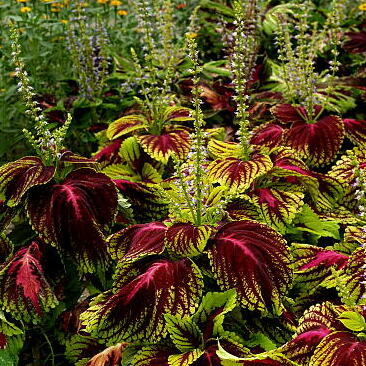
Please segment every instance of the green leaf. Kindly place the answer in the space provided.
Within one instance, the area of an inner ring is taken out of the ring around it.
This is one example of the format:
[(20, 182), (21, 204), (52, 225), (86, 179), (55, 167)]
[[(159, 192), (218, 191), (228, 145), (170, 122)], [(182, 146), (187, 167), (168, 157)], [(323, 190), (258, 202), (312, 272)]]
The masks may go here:
[[(221, 346), (220, 342), (218, 342), (218, 349), (216, 352), (217, 356), (221, 359), (219, 360), (237, 361), (239, 361), (242, 359), (238, 357), (234, 355), (233, 355), (228, 352)], [(235, 365), (238, 363), (234, 362), (233, 365)]]
[(220, 14), (232, 17), (234, 16), (234, 12), (233, 9), (223, 4), (219, 3), (215, 1), (207, 0), (205, 0), (201, 2), (201, 7), (204, 8), (211, 9)]
[(345, 326), (350, 330), (359, 332), (360, 331), (366, 330), (366, 323), (364, 318), (360, 313), (353, 311), (345, 311), (347, 312), (343, 312), (340, 316), (339, 319), (343, 324)]
[(0, 349), (0, 365), (3, 366), (18, 366), (19, 356), (19, 354), (23, 346), (23, 338), (20, 334), (16, 336), (10, 337), (8, 339), (8, 343), (5, 349)]
[(8, 321), (5, 317), (4, 313), (1, 310), (0, 313), (0, 333), (2, 333), (6, 335), (7, 336), (19, 335), (23, 334), (23, 331), (14, 324)]
[(136, 167), (136, 162), (140, 157), (141, 153), (139, 144), (135, 136), (131, 136), (123, 141), (119, 150), (119, 154), (128, 164), (134, 168)]
[(277, 346), (268, 336), (260, 332), (258, 332), (252, 335), (250, 339), (246, 342), (245, 341), (246, 346), (251, 347), (259, 346), (262, 348), (266, 351), (270, 351), (276, 348)]
[(300, 224), (302, 226), (297, 226), (296, 229), (302, 231), (306, 231), (318, 235), (322, 237), (331, 237), (336, 239), (340, 239), (339, 232), (339, 224), (333, 221), (325, 221), (320, 219), (318, 215), (314, 212), (312, 210), (309, 206), (305, 204), (300, 215), (296, 217), (296, 224)]
[(169, 314), (165, 314), (164, 317), (166, 322), (166, 326), (169, 333), (171, 339), (177, 348), (182, 352), (192, 351), (193, 350), (199, 348), (203, 345), (203, 336), (200, 330), (196, 324), (192, 320), (188, 318), (183, 318)]
[(196, 313), (192, 316), (192, 320), (197, 323), (201, 324), (206, 322), (210, 319), (214, 313), (215, 317), (212, 319), (213, 323), (213, 335), (216, 336), (221, 329), (225, 314), (229, 312), (235, 308), (236, 304), (236, 293), (235, 289), (233, 289), (223, 292), (211, 292), (207, 293), (203, 299), (201, 304)]

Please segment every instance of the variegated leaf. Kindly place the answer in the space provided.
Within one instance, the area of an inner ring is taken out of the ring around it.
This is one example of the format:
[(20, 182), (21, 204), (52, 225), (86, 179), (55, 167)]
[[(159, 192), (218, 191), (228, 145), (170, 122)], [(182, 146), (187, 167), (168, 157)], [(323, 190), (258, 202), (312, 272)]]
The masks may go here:
[(93, 155), (93, 159), (98, 162), (101, 163), (105, 162), (110, 163), (119, 163), (120, 161), (119, 150), (122, 142), (121, 139), (117, 139), (104, 146), (100, 147), (97, 152)]
[(366, 305), (366, 250), (364, 247), (360, 247), (352, 254), (347, 265), (344, 269), (344, 274), (341, 275), (339, 279), (341, 282), (342, 289), (340, 289), (340, 295), (344, 303), (351, 303), (357, 305)]
[(314, 185), (308, 185), (307, 187), (312, 199), (314, 204), (319, 211), (333, 211), (343, 199), (345, 192), (345, 185), (339, 178), (319, 173), (311, 173), (311, 176), (316, 179), (318, 184), (316, 189)]
[(147, 255), (159, 254), (163, 252), (164, 248), (164, 237), (168, 228), (164, 224), (157, 222), (152, 222), (145, 224), (139, 224), (130, 226), (110, 236), (108, 240), (108, 250), (113, 258), (119, 261), (133, 261)]
[(360, 244), (358, 245), (366, 246), (366, 229), (365, 227), (347, 226), (345, 231), (344, 240), (346, 242), (352, 243), (354, 242)]
[[(285, 123), (304, 122), (307, 117), (308, 119), (308, 113), (304, 107), (296, 107), (290, 104), (278, 104), (271, 108), (271, 112), (280, 122)], [(321, 111), (321, 106), (316, 105), (314, 108), (315, 116)]]
[(284, 128), (277, 124), (273, 123), (267, 123), (260, 126), (253, 130), (253, 134), (250, 141), (253, 145), (267, 146), (271, 148), (275, 147), (280, 145), (283, 140)]
[(167, 334), (166, 324), (163, 314), (168, 313), (175, 315), (188, 316), (193, 313), (201, 296), (203, 284), (201, 274), (198, 268), (188, 258), (175, 262), (164, 260), (153, 263), (147, 271), (119, 289), (114, 294), (106, 293), (102, 294), (95, 299), (88, 310), (81, 315), (87, 331), (99, 338), (106, 339), (110, 342), (131, 341), (142, 340), (152, 342), (156, 341)]
[(22, 249), (15, 253), (13, 257), (8, 260), (0, 271), (0, 301), (2, 309), (12, 314), (14, 318), (27, 322), (31, 322), (35, 323), (39, 322), (41, 317), (52, 308), (56, 306), (58, 302), (51, 287), (46, 279), (40, 262), (41, 254), (37, 243), (33, 242), (30, 246)]
[(5, 262), (12, 253), (13, 249), (13, 246), (11, 242), (6, 236), (6, 235), (0, 232), (0, 263), (1, 263)]
[(65, 355), (68, 360), (77, 366), (85, 366), (88, 361), (95, 355), (103, 351), (104, 347), (100, 344), (96, 338), (91, 337), (87, 335), (77, 334), (73, 334), (66, 342), (66, 348)]
[(309, 165), (316, 166), (320, 166), (331, 163), (335, 158), (342, 144), (344, 136), (344, 125), (342, 120), (336, 116), (328, 116), (322, 118), (314, 123), (307, 123), (303, 121), (294, 123), (292, 127), (288, 130), (286, 132), (284, 136), (284, 144), (296, 150), (300, 157), (304, 159)]
[(203, 335), (195, 322), (189, 318), (182, 318), (176, 315), (166, 314), (164, 316), (166, 322), (166, 326), (170, 337), (172, 341), (179, 351), (184, 352), (191, 351), (195, 349), (201, 348), (203, 345)]
[(366, 340), (361, 340), (351, 333), (349, 332), (333, 332), (323, 338), (319, 345), (316, 348), (313, 355), (310, 360), (309, 366), (362, 366), (366, 365)]
[(171, 123), (176, 122), (180, 123), (189, 121), (193, 121), (192, 112), (194, 112), (190, 109), (186, 107), (178, 106), (170, 106), (166, 108), (164, 112), (163, 117), (164, 122), (168, 122)]
[(138, 139), (142, 147), (147, 154), (154, 159), (163, 163), (163, 164), (167, 164), (169, 158), (173, 155), (182, 160), (185, 159), (189, 151), (191, 142), (190, 141), (189, 133), (183, 129), (175, 129), (171, 128), (171, 129), (165, 131), (160, 135), (147, 135), (139, 136)]
[(252, 220), (261, 221), (262, 217), (260, 213), (260, 208), (258, 204), (254, 202), (251, 197), (245, 195), (241, 198), (235, 199), (228, 204), (225, 209), (229, 216), (231, 220), (236, 221), (248, 220)]
[(312, 294), (317, 290), (317, 286), (332, 274), (331, 268), (335, 267), (338, 269), (344, 268), (348, 263), (349, 257), (331, 250), (327, 250), (313, 245), (292, 243), (292, 255), (294, 259), (294, 281), (298, 289), (301, 293)]
[(291, 360), (301, 365), (308, 365), (311, 358), (313, 354), (315, 349), (324, 337), (331, 333), (331, 330), (325, 327), (319, 327), (321, 328), (310, 330), (298, 335), (293, 339), (281, 347), (280, 346), (279, 351)]
[(329, 177), (330, 176), (343, 182), (346, 184), (346, 188), (345, 195), (342, 202), (347, 208), (357, 210), (358, 203), (355, 199), (355, 195), (359, 188), (356, 179), (355, 169), (358, 164), (360, 169), (366, 169), (366, 149), (362, 149), (357, 147), (352, 150), (348, 150), (345, 155), (344, 155), (338, 160), (329, 173)]
[(30, 193), (27, 204), (27, 209), (31, 224), (43, 240), (55, 246), (61, 251), (73, 256), (83, 272), (91, 272), (108, 266), (109, 260), (105, 238), (105, 234), (114, 219), (117, 207), (117, 193), (113, 182), (103, 174), (87, 168), (83, 168), (71, 172), (63, 181), (57, 184), (52, 184), (39, 188), (34, 188)]
[(190, 223), (176, 223), (167, 229), (165, 236), (165, 245), (173, 251), (181, 256), (185, 256), (189, 257), (198, 255), (202, 253), (211, 234), (213, 230), (210, 226), (206, 225), (199, 226), (195, 226)]
[(344, 330), (344, 325), (338, 320), (338, 316), (337, 310), (334, 305), (329, 302), (322, 302), (324, 303), (319, 303), (308, 308), (300, 319), (299, 324), (297, 330), (297, 334), (301, 334), (313, 330), (324, 329), (328, 329), (332, 331), (340, 330)]
[(0, 193), (4, 194), (7, 205), (11, 206), (15, 206), (20, 203), (21, 200), (25, 193), (31, 188), (35, 186), (44, 184), (48, 182), (53, 178), (55, 171), (55, 167), (51, 166), (45, 166), (39, 157), (24, 157), (18, 160), (11, 162), (0, 167)]
[(222, 335), (223, 331), (222, 326), (225, 314), (233, 310), (237, 306), (236, 297), (236, 291), (232, 289), (224, 292), (210, 292), (205, 295), (196, 313), (191, 317), (193, 321), (203, 327), (204, 330), (203, 337), (206, 342), (210, 338)]
[(279, 232), (284, 233), (287, 225), (292, 221), (296, 214), (300, 211), (303, 204), (302, 200), (304, 196), (303, 192), (294, 191), (292, 187), (289, 186), (282, 189), (270, 188), (259, 188), (254, 190), (251, 195), (253, 202), (257, 204), (262, 215), (264, 222), (270, 226), (276, 228)]
[(106, 167), (102, 169), (103, 174), (104, 174), (110, 178), (116, 180), (128, 180), (132, 182), (137, 182), (141, 181), (141, 176), (130, 166), (126, 164), (111, 164), (106, 166)]
[(140, 115), (128, 115), (120, 118), (110, 124), (107, 130), (106, 134), (109, 139), (113, 140), (127, 134), (139, 130), (148, 128), (148, 122), (144, 116)]
[(125, 180), (114, 180), (115, 184), (122, 194), (128, 199), (132, 206), (135, 219), (139, 222), (144, 222), (160, 220), (165, 218), (168, 212), (168, 202), (167, 198), (163, 196), (161, 190), (153, 185), (149, 185), (143, 182), (139, 183), (132, 182)]
[(242, 305), (252, 310), (259, 310), (263, 312), (281, 313), (281, 299), (288, 290), (292, 280), (292, 272), (290, 266), (290, 255), (284, 239), (275, 231), (266, 225), (251, 221), (227, 223), (219, 229), (213, 240), (213, 246), (208, 250), (214, 274), (220, 286), (224, 290), (235, 288)]
[(195, 361), (197, 361), (204, 352), (203, 350), (199, 349), (194, 349), (196, 350), (189, 351), (182, 354), (177, 354), (169, 356), (168, 360), (169, 362), (169, 366), (187, 366), (194, 365)]
[(345, 126), (346, 136), (355, 144), (361, 147), (365, 147), (366, 143), (366, 120), (365, 120), (343, 119), (344, 124)]
[(208, 142), (208, 146), (207, 148), (209, 152), (215, 159), (224, 158), (238, 158), (240, 155), (240, 145), (236, 143), (217, 140), (211, 140)]
[(135, 136), (131, 136), (124, 140), (121, 145), (119, 150), (119, 154), (125, 162), (126, 162), (132, 167), (136, 170), (140, 170), (141, 166), (140, 157), (141, 157), (141, 153), (139, 144), (136, 137)]
[(245, 190), (250, 187), (250, 186), (256, 178), (268, 172), (273, 167), (271, 160), (268, 156), (259, 154), (254, 154), (249, 161), (245, 161), (234, 158), (226, 158), (222, 160), (216, 160), (211, 163), (208, 168), (209, 172), (209, 176), (211, 180), (227, 186), (233, 190)]
[(165, 346), (157, 345), (153, 345), (151, 346), (143, 347), (134, 357), (131, 363), (131, 366), (169, 366), (168, 357), (176, 350)]

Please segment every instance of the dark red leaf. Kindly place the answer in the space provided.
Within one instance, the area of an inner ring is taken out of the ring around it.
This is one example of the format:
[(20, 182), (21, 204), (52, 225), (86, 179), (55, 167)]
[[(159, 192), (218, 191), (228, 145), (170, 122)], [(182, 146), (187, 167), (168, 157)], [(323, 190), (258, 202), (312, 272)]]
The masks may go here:
[(113, 182), (103, 174), (87, 168), (83, 168), (71, 172), (62, 183), (44, 186), (40, 189), (34, 189), (29, 196), (27, 207), (30, 220), (33, 227), (43, 240), (54, 245), (60, 250), (74, 257), (84, 272), (92, 272), (99, 268), (104, 268), (108, 262), (107, 248), (104, 235), (113, 221), (117, 207), (117, 193)]
[(292, 280), (292, 271), (290, 267), (290, 256), (284, 239), (276, 231), (265, 225), (251, 221), (240, 221), (226, 224), (222, 226), (213, 239), (213, 245), (209, 252), (213, 271), (222, 289), (227, 290), (235, 287), (239, 298), (244, 306), (252, 310), (256, 309), (265, 312), (272, 311), (276, 313), (281, 313), (281, 298), (287, 291)]
[(1, 332), (0, 333), (0, 349), (4, 349), (7, 345), (7, 338), (5, 334)]
[(124, 261), (135, 260), (142, 256), (154, 254), (160, 254), (164, 249), (164, 238), (167, 228), (164, 224), (157, 222), (153, 222), (146, 224), (141, 224), (133, 225), (114, 234), (109, 239), (109, 250), (111, 254), (115, 259)]
[[(308, 115), (307, 110), (303, 107), (295, 107), (290, 104), (279, 104), (271, 108), (272, 113), (279, 121), (284, 123), (299, 122), (304, 122)], [(321, 111), (322, 107), (317, 104), (314, 108), (314, 114), (317, 115)]]
[(347, 32), (346, 34), (349, 38), (349, 40), (345, 42), (343, 46), (348, 52), (356, 54), (357, 53), (362, 53), (366, 52), (366, 31), (361, 31), (359, 32)]
[(308, 331), (298, 335), (292, 340), (287, 343), (278, 350), (291, 360), (300, 364), (301, 365), (308, 365), (309, 361), (313, 354), (316, 347), (321, 341), (324, 337), (331, 333), (331, 330), (325, 327), (319, 327), (319, 328)]
[(33, 242), (30, 246), (19, 250), (4, 266), (1, 271), (0, 278), (0, 300), (4, 309), (17, 319), (29, 322), (30, 321), (37, 322), (42, 315), (57, 304), (57, 300), (43, 273), (43, 269), (40, 263), (41, 254), (37, 243)]
[(269, 123), (258, 127), (253, 132), (250, 142), (255, 145), (267, 146), (272, 148), (281, 144), (283, 138), (283, 134), (284, 130), (280, 125), (273, 123)]
[(333, 332), (322, 339), (320, 343), (316, 348), (313, 356), (310, 361), (310, 365), (315, 366), (362, 366), (366, 365), (366, 340), (361, 340), (351, 333), (349, 332)]
[(166, 246), (175, 252), (183, 256), (193, 256), (202, 253), (205, 246), (211, 234), (212, 230), (209, 226), (205, 225), (199, 226), (195, 226), (189, 223), (177, 223), (168, 228), (165, 236), (165, 240)]
[(344, 126), (343, 122), (339, 117), (333, 116), (327, 116), (322, 118), (314, 123), (307, 123), (303, 121), (295, 123), (290, 129), (286, 131), (284, 138), (284, 143), (288, 146), (296, 150), (300, 157), (304, 159), (308, 164), (317, 166), (327, 164), (333, 161), (340, 148), (343, 141), (344, 133)]
[(165, 319), (163, 315), (167, 312), (173, 315), (178, 315), (182, 317), (192, 315), (201, 297), (203, 284), (200, 271), (188, 258), (175, 262), (164, 260), (153, 263), (147, 271), (119, 289), (109, 297), (106, 293), (101, 295), (93, 302), (91, 307), (82, 315), (87, 331), (95, 335), (99, 338), (106, 339), (111, 342), (142, 340), (152, 342), (167, 334)]
[(346, 134), (349, 139), (354, 143), (360, 146), (364, 146), (366, 143), (366, 120), (342, 119), (345, 125)]
[(99, 162), (118, 163), (120, 160), (119, 154), (118, 154), (122, 141), (121, 139), (116, 139), (110, 143), (99, 150), (93, 157), (93, 159)]

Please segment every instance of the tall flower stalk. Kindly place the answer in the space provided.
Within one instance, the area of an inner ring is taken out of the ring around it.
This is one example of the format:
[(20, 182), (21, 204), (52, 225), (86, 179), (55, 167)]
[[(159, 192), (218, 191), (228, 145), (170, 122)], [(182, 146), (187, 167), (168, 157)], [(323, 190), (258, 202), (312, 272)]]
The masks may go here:
[[(276, 43), (278, 46), (278, 58), (281, 63), (282, 71), (281, 76), (285, 83), (284, 95), (289, 102), (293, 104), (297, 104), (305, 108), (306, 114), (302, 117), (309, 123), (314, 123), (323, 111), (327, 98), (331, 93), (334, 87), (333, 82), (340, 65), (338, 59), (339, 51), (337, 49), (340, 43), (341, 25), (344, 19), (345, 7), (346, 0), (334, 0), (331, 5), (331, 8), (322, 29), (319, 29), (318, 22), (311, 22), (312, 11), (314, 7), (311, 1), (307, 1), (301, 4), (298, 4), (297, 9), (294, 13), (294, 19), (290, 20), (284, 16), (279, 18), (279, 28), (276, 37)], [(318, 52), (329, 47), (332, 59), (329, 63), (329, 68), (326, 74), (319, 75), (315, 69), (315, 63), (318, 56)], [(325, 79), (327, 83), (327, 87), (324, 95), (318, 92), (317, 88)], [(320, 111), (316, 112), (314, 107), (320, 104), (324, 107)]]
[(239, 125), (239, 130), (238, 132), (242, 156), (244, 160), (248, 159), (251, 151), (250, 142), (248, 104), (250, 98), (248, 94), (248, 82), (252, 75), (255, 65), (257, 54), (258, 43), (257, 36), (258, 6), (256, 0), (238, 0), (233, 3), (235, 18), (234, 24), (237, 26), (233, 34), (234, 40), (233, 52), (231, 58), (231, 67), (233, 75), (233, 82), (236, 94), (234, 98), (237, 104), (236, 119)]
[(34, 149), (38, 156), (43, 160), (46, 165), (51, 165), (59, 159), (61, 150), (63, 146), (63, 142), (70, 124), (71, 122), (71, 115), (69, 115), (65, 123), (60, 128), (50, 131), (50, 127), (45, 116), (42, 112), (42, 110), (34, 99), (36, 95), (34, 89), (31, 85), (27, 71), (26, 71), (24, 62), (21, 57), (20, 35), (18, 30), (12, 22), (10, 25), (10, 32), (12, 53), (12, 57), (15, 68), (15, 73), (18, 79), (18, 91), (20, 94), (27, 109), (26, 109), (25, 113), (30, 117), (34, 124), (33, 125), (34, 132), (27, 129), (23, 129), (24, 134), (30, 144)]
[(85, 10), (77, 2), (73, 11), (76, 15), (67, 25), (67, 35), (68, 49), (70, 53), (73, 64), (75, 75), (78, 81), (82, 96), (87, 99), (94, 100), (100, 97), (105, 85), (108, 74), (109, 61), (106, 55), (106, 50), (108, 43), (108, 33), (98, 16), (93, 22), (87, 16)]
[(203, 124), (204, 126), (203, 114), (200, 106), (202, 102), (200, 98), (201, 90), (199, 86), (200, 78), (199, 76), (202, 71), (202, 67), (199, 66), (197, 44), (192, 34), (188, 33), (187, 36), (187, 41), (189, 53), (188, 55), (193, 65), (192, 68), (192, 79), (193, 83), (192, 94), (193, 98), (192, 103), (194, 107), (194, 134), (192, 135), (193, 143), (193, 150), (194, 154), (193, 158), (194, 164), (194, 191), (195, 195), (194, 199), (196, 204), (196, 224), (201, 226), (202, 216), (202, 204), (203, 196), (202, 192), (203, 188), (203, 177), (204, 173), (203, 166), (204, 157)]

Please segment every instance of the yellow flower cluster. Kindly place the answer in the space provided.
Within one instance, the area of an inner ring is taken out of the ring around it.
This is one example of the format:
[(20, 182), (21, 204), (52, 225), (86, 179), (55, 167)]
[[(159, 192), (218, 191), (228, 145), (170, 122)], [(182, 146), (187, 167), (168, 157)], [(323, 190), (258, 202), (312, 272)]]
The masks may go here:
[(108, 3), (109, 0), (97, 0), (97, 3), (101, 4), (105, 4)]
[(21, 13), (27, 13), (31, 11), (33, 9), (30, 7), (21, 7), (20, 10)]
[(44, 4), (52, 6), (51, 7), (51, 12), (57, 13), (61, 11), (63, 9), (61, 8), (65, 8), (70, 4), (70, 0), (66, 0), (55, 2), (54, 2), (51, 0), (41, 0)]
[(365, 11), (366, 11), (366, 3), (361, 3), (363, 4), (360, 4), (358, 8), (360, 9), (358, 10)]

